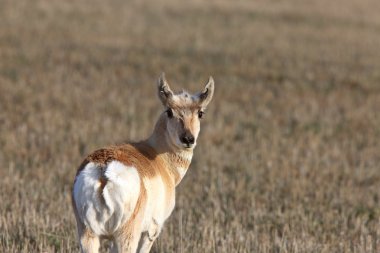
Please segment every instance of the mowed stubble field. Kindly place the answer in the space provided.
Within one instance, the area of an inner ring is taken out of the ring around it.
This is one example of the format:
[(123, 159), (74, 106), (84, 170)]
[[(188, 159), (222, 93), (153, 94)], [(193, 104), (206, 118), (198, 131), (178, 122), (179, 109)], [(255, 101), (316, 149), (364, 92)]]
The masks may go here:
[(154, 252), (380, 252), (380, 2), (376, 0), (320, 1), (144, 1), (91, 1), (5, 0), (0, 3), (0, 252), (75, 252), (79, 251), (70, 199), (70, 189), (77, 167), (87, 153), (106, 145), (141, 139), (149, 135), (162, 108), (156, 96), (156, 79), (163, 70), (173, 89), (185, 88), (193, 92), (201, 89), (210, 74), (215, 78), (216, 92), (202, 125), (200, 137), (190, 170), (178, 188), (176, 207), (153, 248)]

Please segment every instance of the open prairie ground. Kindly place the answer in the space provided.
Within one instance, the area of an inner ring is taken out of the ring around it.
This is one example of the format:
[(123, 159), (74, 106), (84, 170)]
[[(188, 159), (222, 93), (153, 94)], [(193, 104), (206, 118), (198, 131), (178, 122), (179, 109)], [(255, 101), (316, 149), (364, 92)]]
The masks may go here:
[(79, 251), (70, 199), (70, 190), (77, 167), (87, 153), (106, 145), (141, 139), (149, 135), (162, 108), (156, 96), (156, 79), (163, 70), (173, 89), (200, 90), (210, 74), (215, 78), (216, 92), (202, 125), (200, 137), (189, 172), (177, 189), (177, 204), (152, 252), (327, 252), (380, 252), (380, 0), (264, 1), (144, 1), (99, 1), (2, 0), (0, 7), (0, 252), (75, 252)]

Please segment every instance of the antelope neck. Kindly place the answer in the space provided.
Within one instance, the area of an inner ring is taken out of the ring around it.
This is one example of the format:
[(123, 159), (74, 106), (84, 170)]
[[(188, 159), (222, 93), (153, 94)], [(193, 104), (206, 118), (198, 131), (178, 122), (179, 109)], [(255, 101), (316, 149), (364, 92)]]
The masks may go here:
[(176, 186), (180, 183), (190, 165), (193, 154), (193, 149), (186, 150), (182, 150), (174, 146), (170, 141), (170, 139), (167, 135), (167, 131), (165, 121), (165, 116), (161, 115), (150, 138), (147, 141), (148, 145), (152, 147), (156, 152), (159, 157), (165, 162), (169, 173), (172, 177)]

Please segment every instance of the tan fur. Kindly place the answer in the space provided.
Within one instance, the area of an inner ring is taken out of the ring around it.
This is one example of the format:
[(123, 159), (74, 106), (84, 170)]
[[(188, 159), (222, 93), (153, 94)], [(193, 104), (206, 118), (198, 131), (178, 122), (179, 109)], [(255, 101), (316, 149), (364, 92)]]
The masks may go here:
[[(103, 148), (95, 151), (86, 157), (78, 168), (76, 175), (80, 175), (88, 163), (93, 163), (97, 165), (92, 169), (101, 170), (99, 184), (98, 194), (100, 201), (104, 202), (103, 192), (108, 182), (104, 172), (110, 162), (117, 161), (128, 167), (136, 168), (140, 179), (140, 192), (132, 213), (128, 220), (112, 235), (94, 235), (90, 229), (85, 227), (79, 217), (74, 198), (74, 192), (71, 197), (75, 216), (77, 221), (78, 231), (82, 252), (97, 252), (99, 245), (99, 238), (108, 238), (114, 240), (113, 252), (136, 252), (140, 240), (140, 253), (149, 252), (154, 241), (158, 236), (164, 221), (174, 208), (175, 196), (175, 187), (181, 180), (190, 164), (194, 146), (186, 148), (178, 144), (178, 139), (181, 134), (188, 131), (197, 139), (200, 127), (198, 113), (206, 107), (213, 94), (213, 81), (211, 77), (206, 89), (197, 95), (191, 95), (185, 92), (175, 95), (170, 89), (165, 80), (159, 79), (159, 96), (165, 107), (169, 108), (174, 111), (175, 117), (169, 119), (166, 113), (162, 114), (156, 124), (153, 134), (145, 141), (125, 144)], [(155, 209), (149, 209), (156, 198), (155, 194), (161, 194), (160, 206), (153, 205)], [(155, 212), (159, 209), (157, 221), (153, 212), (151, 220), (147, 215), (146, 211)], [(150, 227), (143, 230), (143, 223)], [(164, 186), (164, 191), (161, 190), (160, 185)]]

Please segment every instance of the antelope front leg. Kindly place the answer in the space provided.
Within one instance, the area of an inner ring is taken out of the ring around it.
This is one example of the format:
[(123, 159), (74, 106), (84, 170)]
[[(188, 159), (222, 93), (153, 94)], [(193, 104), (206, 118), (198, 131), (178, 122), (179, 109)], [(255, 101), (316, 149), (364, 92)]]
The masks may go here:
[(141, 239), (139, 247), (138, 253), (149, 253), (152, 246), (154, 242), (157, 237), (151, 238), (149, 236), (148, 232), (144, 232), (146, 233), (143, 233)]
[(154, 219), (148, 231), (143, 233), (140, 240), (139, 245), (138, 253), (149, 253), (152, 246), (154, 242), (157, 238), (161, 230), (161, 228), (157, 223)]

